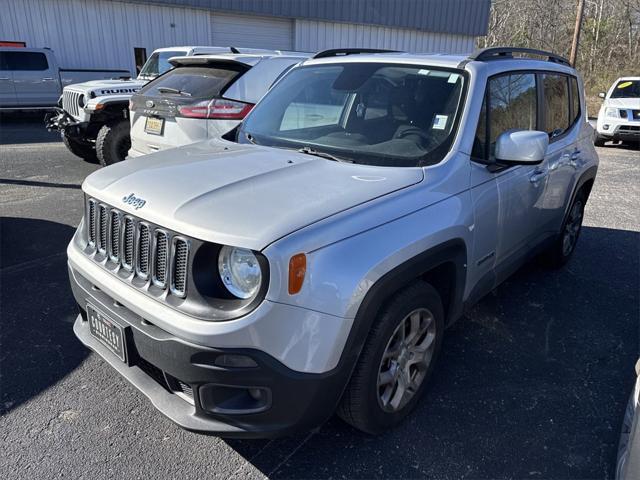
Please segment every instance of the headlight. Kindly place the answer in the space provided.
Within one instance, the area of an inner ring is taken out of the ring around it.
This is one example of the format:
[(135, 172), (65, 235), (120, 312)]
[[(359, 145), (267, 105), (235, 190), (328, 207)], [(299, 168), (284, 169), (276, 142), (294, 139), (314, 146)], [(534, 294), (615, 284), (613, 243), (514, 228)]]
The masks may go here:
[(257, 293), (260, 288), (262, 280), (262, 275), (260, 265), (256, 257), (250, 250), (236, 247), (223, 246), (219, 253), (218, 262), (218, 268), (220, 277), (223, 283), (230, 293), (241, 299), (247, 299), (252, 297)]
[(617, 108), (609, 107), (608, 106), (605, 110), (605, 116), (608, 117), (615, 118), (619, 118), (619, 113)]
[(85, 97), (84, 95), (80, 95), (80, 97), (78, 99), (78, 103), (81, 108), (83, 108), (85, 105)]

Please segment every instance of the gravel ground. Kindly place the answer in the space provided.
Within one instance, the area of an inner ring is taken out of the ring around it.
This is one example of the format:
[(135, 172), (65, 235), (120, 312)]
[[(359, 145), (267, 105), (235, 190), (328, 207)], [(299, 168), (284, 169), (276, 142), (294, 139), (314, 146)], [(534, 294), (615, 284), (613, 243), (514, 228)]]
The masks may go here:
[(13, 118), (0, 123), (1, 306), (0, 335), (0, 478), (204, 478), (217, 477), (328, 478), (417, 477), (440, 478), (612, 478), (620, 424), (634, 375), (633, 367), (638, 355), (640, 268), (640, 152), (619, 146), (599, 149), (601, 167), (586, 212), (585, 225), (575, 256), (566, 268), (551, 273), (531, 262), (447, 332), (442, 356), (430, 390), (415, 413), (402, 426), (377, 439), (361, 434), (334, 418), (316, 432), (273, 441), (228, 441), (181, 430), (153, 409), (147, 400), (94, 354), (89, 353), (71, 334), (75, 309), (67, 278), (65, 248), (81, 215), (81, 180), (97, 168), (72, 156), (55, 135), (45, 132), (38, 117), (25, 120)]

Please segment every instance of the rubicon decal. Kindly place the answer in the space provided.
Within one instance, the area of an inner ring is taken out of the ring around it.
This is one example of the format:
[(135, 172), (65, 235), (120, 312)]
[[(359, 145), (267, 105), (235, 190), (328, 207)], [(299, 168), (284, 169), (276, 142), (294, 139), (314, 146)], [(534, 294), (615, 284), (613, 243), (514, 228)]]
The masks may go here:
[(122, 201), (126, 204), (131, 205), (137, 210), (141, 208), (146, 204), (146, 200), (143, 199), (139, 197), (136, 197), (134, 193), (132, 193), (127, 196), (123, 197)]
[(100, 90), (100, 95), (117, 94), (122, 94), (135, 93), (139, 91), (141, 89), (137, 88), (118, 88), (114, 89), (104, 89)]

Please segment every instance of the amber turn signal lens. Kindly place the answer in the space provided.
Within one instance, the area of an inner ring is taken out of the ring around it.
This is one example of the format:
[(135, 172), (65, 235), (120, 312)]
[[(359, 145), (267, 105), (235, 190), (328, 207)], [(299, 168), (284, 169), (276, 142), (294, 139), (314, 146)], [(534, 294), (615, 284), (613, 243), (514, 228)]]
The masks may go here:
[(301, 290), (304, 280), (306, 272), (306, 255), (301, 253), (293, 256), (289, 262), (289, 276), (288, 291), (290, 295), (297, 294)]

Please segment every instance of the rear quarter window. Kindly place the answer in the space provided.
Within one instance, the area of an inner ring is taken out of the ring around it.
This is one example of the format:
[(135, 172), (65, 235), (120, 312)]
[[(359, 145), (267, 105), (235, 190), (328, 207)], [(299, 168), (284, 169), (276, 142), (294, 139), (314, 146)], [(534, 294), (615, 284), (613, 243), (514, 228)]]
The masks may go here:
[(578, 82), (575, 77), (570, 77), (571, 94), (572, 112), (572, 123), (575, 123), (579, 119), (581, 115), (580, 100), (580, 95), (579, 91)]
[(568, 77), (564, 75), (545, 73), (543, 76), (543, 95), (545, 103), (545, 130), (551, 138), (557, 137), (566, 132), (572, 122), (570, 120), (570, 107), (569, 96)]
[(183, 93), (182, 96), (190, 96), (196, 98), (214, 98), (219, 96), (243, 71), (239, 68), (220, 68), (198, 67), (178, 67), (168, 72), (150, 83), (140, 90), (140, 94), (148, 96), (169, 96), (172, 94), (162, 91), (163, 88), (176, 90)]

